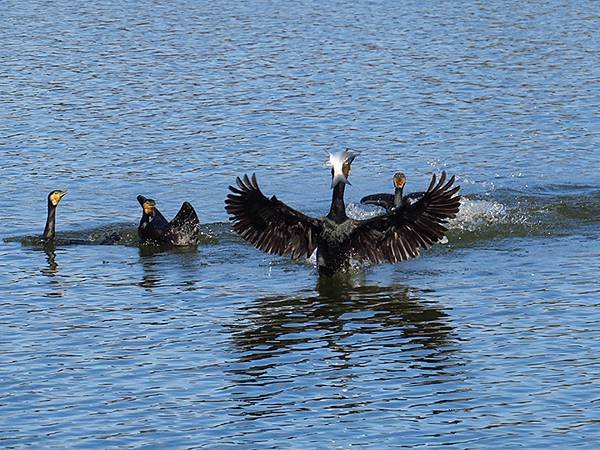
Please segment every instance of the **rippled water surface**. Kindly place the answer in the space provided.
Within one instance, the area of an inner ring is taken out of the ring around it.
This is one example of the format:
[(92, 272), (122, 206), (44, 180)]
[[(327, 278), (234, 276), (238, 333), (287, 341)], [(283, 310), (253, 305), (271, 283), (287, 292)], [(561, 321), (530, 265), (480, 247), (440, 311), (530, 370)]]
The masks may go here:
[[(105, 2), (4, 2), (0, 12), (0, 181), (0, 447), (7, 448), (461, 448), (597, 448), (600, 437), (600, 238), (600, 40), (597, 2), (309, 2)], [(425, 189), (432, 173), (444, 170), (457, 176), (464, 198), (459, 216), (451, 223), (448, 239), (416, 259), (395, 265), (364, 266), (336, 280), (319, 279), (313, 261), (293, 261), (260, 253), (231, 233), (222, 203), (234, 176), (255, 171), (264, 191), (313, 216), (326, 214), (331, 196), (325, 152), (347, 147), (358, 151), (347, 192), (348, 214), (361, 219), (379, 212), (358, 202), (362, 195), (391, 190), (391, 174), (400, 169), (408, 175), (407, 191)], [(167, 217), (173, 216), (185, 199), (195, 206), (203, 224), (204, 242), (196, 248), (173, 250), (137, 246), (138, 194), (154, 197)], [(70, 190), (58, 209), (58, 235), (90, 243), (45, 249), (38, 244), (46, 216), (46, 194), (53, 189)], [(95, 245), (115, 230), (125, 238), (117, 245)]]

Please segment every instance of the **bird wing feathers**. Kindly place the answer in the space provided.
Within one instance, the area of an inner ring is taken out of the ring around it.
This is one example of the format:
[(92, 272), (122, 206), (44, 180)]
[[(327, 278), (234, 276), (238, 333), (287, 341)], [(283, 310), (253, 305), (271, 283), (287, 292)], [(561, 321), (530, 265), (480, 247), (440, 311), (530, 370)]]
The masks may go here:
[(317, 246), (317, 235), (321, 225), (320, 221), (305, 215), (289, 207), (274, 196), (269, 199), (263, 194), (258, 185), (255, 174), (250, 178), (246, 175), (241, 179), (237, 177), (237, 187), (229, 186), (231, 192), (226, 199), (226, 210), (230, 215), (230, 219), (233, 223), (233, 229), (243, 238), (265, 252), (278, 255), (290, 255), (295, 258), (308, 257), (313, 253)]
[(358, 222), (350, 237), (352, 250), (355, 257), (375, 263), (386, 262), (394, 263), (418, 256), (421, 248), (426, 249), (443, 237), (447, 229), (444, 225), (449, 218), (454, 218), (458, 212), (460, 204), (460, 196), (455, 195), (461, 187), (452, 187), (455, 180), (453, 176), (446, 184), (446, 175), (443, 171), (438, 183), (434, 174), (428, 189), (420, 199), (413, 204), (405, 205), (386, 214)]
[(172, 220), (169, 225), (173, 228), (180, 228), (186, 226), (198, 226), (200, 222), (195, 210), (189, 202), (184, 202), (181, 207), (176, 216)]
[(169, 223), (169, 235), (171, 240), (179, 245), (185, 245), (192, 242), (198, 235), (200, 222), (196, 212), (193, 207), (189, 202), (184, 202), (177, 214)]
[(394, 203), (394, 195), (387, 193), (381, 193), (377, 194), (374, 194), (363, 197), (360, 201), (360, 203), (365, 204), (370, 204), (374, 205), (379, 206), (386, 209), (393, 207)]

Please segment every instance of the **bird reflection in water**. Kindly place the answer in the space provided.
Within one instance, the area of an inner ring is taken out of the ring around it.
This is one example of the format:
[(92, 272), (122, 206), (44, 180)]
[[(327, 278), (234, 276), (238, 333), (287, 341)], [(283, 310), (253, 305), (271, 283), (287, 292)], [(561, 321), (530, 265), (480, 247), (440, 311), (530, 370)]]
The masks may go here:
[(195, 282), (197, 274), (197, 269), (200, 264), (196, 261), (199, 255), (197, 245), (176, 247), (163, 245), (139, 245), (139, 252), (140, 260), (143, 270), (143, 275), (139, 285), (147, 290), (151, 291), (160, 285), (168, 272), (165, 268), (170, 267), (175, 260), (185, 272), (189, 274), (188, 281), (183, 282), (191, 287)]
[(149, 291), (151, 291), (156, 288), (160, 280), (158, 275), (157, 264), (156, 260), (148, 256), (142, 259), (143, 274), (142, 279), (139, 285)]
[[(416, 386), (443, 384), (447, 387), (454, 386), (462, 376), (462, 360), (448, 315), (429, 299), (420, 298), (417, 290), (401, 285), (383, 286), (371, 285), (349, 278), (320, 278), (316, 289), (295, 294), (260, 298), (238, 312), (235, 323), (230, 324), (231, 338), (237, 350), (237, 360), (227, 368), (231, 394), (238, 404), (240, 419), (284, 415), (293, 404), (297, 411), (310, 411), (310, 417), (334, 413), (341, 415), (370, 411), (379, 407), (377, 402), (402, 402)], [(319, 405), (327, 405), (324, 412)]]
[(47, 276), (54, 277), (58, 272), (58, 264), (56, 261), (56, 246), (52, 244), (48, 244), (43, 247), (43, 249), (46, 255), (47, 267), (40, 269), (41, 273)]
[(248, 375), (259, 376), (269, 369), (268, 365), (259, 365), (262, 359), (272, 364), (287, 353), (308, 348), (327, 348), (334, 354), (351, 366), (354, 352), (364, 353), (364, 347), (353, 342), (371, 340), (369, 346), (389, 347), (390, 351), (385, 351), (387, 359), (394, 353), (400, 359), (407, 359), (401, 352), (409, 352), (412, 356), (406, 361), (412, 365), (418, 365), (435, 371), (442, 368), (453, 349), (452, 328), (445, 313), (429, 301), (419, 299), (417, 291), (406, 286), (397, 285), (391, 286), (364, 285), (349, 277), (325, 278), (321, 277), (315, 289), (306, 295), (276, 296), (258, 299), (240, 312), (239, 320), (230, 325), (234, 342), (241, 352), (240, 360), (244, 365)]
[(46, 256), (46, 266), (41, 268), (40, 269), (41, 274), (49, 278), (48, 281), (48, 291), (44, 293), (44, 297), (58, 298), (64, 296), (64, 288), (61, 277), (59, 275), (59, 265), (56, 260), (56, 245), (50, 242), (45, 244), (41, 247)]

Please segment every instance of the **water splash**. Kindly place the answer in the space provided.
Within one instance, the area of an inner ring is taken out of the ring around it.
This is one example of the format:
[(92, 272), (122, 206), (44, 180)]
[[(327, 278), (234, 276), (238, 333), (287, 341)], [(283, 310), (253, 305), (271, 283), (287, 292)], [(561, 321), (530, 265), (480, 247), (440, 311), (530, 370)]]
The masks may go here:
[[(525, 215), (510, 209), (504, 204), (497, 201), (475, 199), (471, 199), (467, 197), (462, 197), (460, 209), (457, 216), (449, 221), (449, 228), (472, 231), (490, 224), (499, 223), (524, 223), (528, 220)], [(351, 203), (347, 207), (346, 211), (349, 217), (356, 220), (365, 220), (385, 213), (384, 209), (374, 206), (364, 205)]]
[(452, 229), (471, 231), (493, 224), (527, 223), (527, 216), (507, 207), (506, 205), (497, 201), (487, 200), (471, 199), (467, 197), (462, 197), (459, 212), (455, 218), (449, 221), (449, 228)]
[[(507, 237), (513, 235), (522, 235), (528, 233), (528, 225), (539, 225), (540, 219), (534, 216), (527, 206), (528, 202), (518, 202), (514, 205), (510, 206), (500, 201), (462, 197), (460, 209), (456, 217), (448, 222), (448, 236), (441, 239), (437, 244), (452, 244), (458, 241), (468, 242), (484, 239), (493, 239), (499, 237)], [(350, 203), (347, 207), (347, 216), (357, 220), (364, 220), (386, 213), (382, 208), (374, 206)]]
[(382, 208), (374, 206), (351, 203), (346, 206), (346, 213), (351, 219), (358, 220), (365, 220), (385, 213), (385, 210)]

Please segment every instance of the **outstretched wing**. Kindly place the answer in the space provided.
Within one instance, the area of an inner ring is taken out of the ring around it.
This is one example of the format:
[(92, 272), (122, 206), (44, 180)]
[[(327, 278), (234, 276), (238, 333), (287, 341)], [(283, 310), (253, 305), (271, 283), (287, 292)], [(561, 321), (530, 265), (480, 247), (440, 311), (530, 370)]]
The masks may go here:
[(360, 203), (365, 204), (369, 204), (379, 206), (387, 210), (393, 207), (394, 203), (394, 195), (387, 193), (380, 193), (378, 194), (374, 194), (363, 197), (360, 201)]
[(403, 204), (410, 204), (414, 203), (422, 198), (425, 194), (425, 192), (415, 192), (407, 194), (403, 198)]
[(198, 236), (200, 222), (196, 212), (189, 202), (184, 202), (177, 214), (171, 221), (169, 224), (169, 231), (172, 240), (180, 245), (182, 245), (187, 242), (194, 239)]
[(238, 176), (236, 180), (238, 187), (229, 186), (231, 193), (227, 196), (225, 209), (229, 213), (233, 228), (240, 236), (254, 245), (261, 250), (272, 254), (283, 255), (291, 255), (295, 258), (304, 257), (309, 257), (317, 247), (317, 234), (321, 226), (321, 221), (305, 215), (289, 207), (274, 196), (269, 199), (261, 192), (254, 173), (250, 179), (246, 174), (241, 180)]
[(192, 206), (189, 202), (184, 202), (181, 207), (177, 214), (170, 223), (171, 227), (177, 228), (185, 226), (198, 226), (200, 222), (196, 212)]
[(448, 219), (456, 217), (460, 206), (460, 195), (455, 195), (459, 190), (460, 186), (452, 187), (456, 178), (452, 177), (446, 184), (446, 175), (443, 171), (438, 183), (434, 174), (428, 189), (418, 201), (393, 210), (389, 213), (359, 222), (350, 237), (353, 254), (357, 258), (377, 263), (386, 261), (392, 263), (418, 256), (421, 248), (426, 249), (443, 237), (447, 229), (444, 225)]

